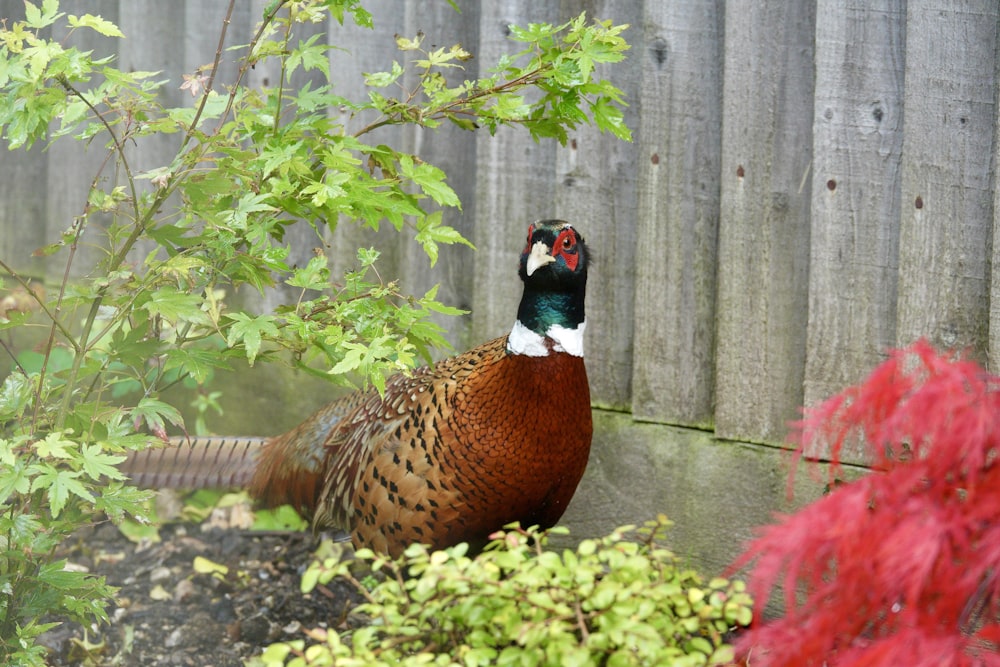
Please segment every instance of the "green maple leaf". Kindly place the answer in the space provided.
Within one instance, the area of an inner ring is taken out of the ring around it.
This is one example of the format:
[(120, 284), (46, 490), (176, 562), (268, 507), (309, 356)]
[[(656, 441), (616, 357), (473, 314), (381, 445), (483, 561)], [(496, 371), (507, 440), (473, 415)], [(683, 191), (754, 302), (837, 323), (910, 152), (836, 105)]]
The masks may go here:
[(88, 27), (105, 36), (118, 37), (123, 38), (124, 34), (120, 30), (115, 24), (101, 17), (87, 14), (78, 17), (70, 14), (67, 18), (69, 24), (73, 27)]
[(244, 313), (234, 313), (225, 316), (233, 321), (227, 334), (227, 345), (234, 346), (242, 340), (247, 355), (248, 363), (252, 366), (260, 350), (261, 344), (264, 336), (279, 336), (279, 331), (275, 323), (275, 317), (268, 315), (253, 317)]
[(115, 466), (128, 458), (123, 455), (105, 454), (102, 446), (98, 444), (85, 445), (81, 449), (83, 470), (93, 479), (98, 479), (102, 477), (119, 480), (126, 479), (124, 475)]
[(176, 288), (168, 286), (159, 289), (152, 293), (150, 301), (144, 304), (143, 308), (153, 315), (159, 316), (168, 323), (174, 324), (185, 321), (200, 324), (209, 324), (209, 318), (200, 308), (203, 300), (200, 295), (182, 292)]
[(132, 409), (132, 418), (144, 420), (149, 427), (155, 431), (159, 431), (165, 428), (165, 421), (178, 426), (184, 422), (178, 410), (172, 406), (156, 399), (145, 397), (139, 401), (138, 405)]
[(415, 240), (422, 245), (431, 262), (431, 266), (435, 265), (438, 258), (438, 247), (439, 243), (450, 244), (461, 243), (474, 249), (473, 245), (452, 227), (442, 224), (442, 214), (439, 210), (426, 216), (421, 220), (417, 222), (417, 233)]
[(74, 442), (64, 439), (61, 432), (55, 432), (49, 434), (46, 438), (35, 443), (34, 447), (39, 457), (44, 458), (68, 459), (73, 457), (70, 450), (77, 446)]
[(66, 505), (71, 494), (89, 502), (93, 502), (94, 498), (84, 485), (77, 478), (83, 475), (82, 471), (61, 470), (49, 465), (45, 464), (36, 467), (38, 473), (32, 481), (32, 492), (43, 488), (46, 492), (53, 518), (57, 518)]

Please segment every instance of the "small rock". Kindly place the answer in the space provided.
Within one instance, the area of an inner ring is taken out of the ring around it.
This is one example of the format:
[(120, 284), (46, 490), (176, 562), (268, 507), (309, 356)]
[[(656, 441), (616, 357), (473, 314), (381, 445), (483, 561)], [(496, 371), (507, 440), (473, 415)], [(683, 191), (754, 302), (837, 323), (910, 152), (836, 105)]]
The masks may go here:
[(162, 489), (157, 491), (155, 502), (155, 506), (157, 514), (161, 521), (169, 521), (180, 517), (184, 507), (184, 502), (179, 496), (177, 491), (172, 489)]
[(271, 634), (271, 624), (262, 614), (257, 614), (241, 621), (239, 630), (241, 640), (255, 645), (263, 645)]
[(193, 582), (189, 579), (181, 579), (176, 585), (174, 589), (173, 598), (174, 602), (182, 602), (187, 600), (195, 594), (196, 588)]
[(178, 627), (168, 635), (164, 642), (164, 646), (167, 648), (175, 648), (180, 645), (183, 639), (183, 628)]

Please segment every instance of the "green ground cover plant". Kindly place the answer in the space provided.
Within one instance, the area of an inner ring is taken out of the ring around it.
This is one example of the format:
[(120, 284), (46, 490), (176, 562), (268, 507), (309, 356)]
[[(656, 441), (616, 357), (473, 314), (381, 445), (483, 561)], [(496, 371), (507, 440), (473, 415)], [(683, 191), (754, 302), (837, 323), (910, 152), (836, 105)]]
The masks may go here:
[(355, 577), (355, 564), (334, 557), (315, 563), (302, 578), (304, 591), (338, 577), (347, 577), (368, 600), (355, 611), (369, 618), (367, 625), (345, 636), (333, 630), (315, 629), (310, 634), (315, 642), (296, 641), (272, 645), (263, 656), (267, 666), (307, 667), (317, 665), (457, 665), (508, 665), (561, 667), (647, 665), (690, 667), (731, 664), (735, 653), (728, 641), (731, 630), (750, 624), (752, 604), (742, 582), (718, 578), (706, 582), (662, 544), (669, 522), (662, 516), (640, 528), (624, 527), (601, 539), (583, 539), (575, 549), (549, 550), (547, 533), (514, 527), (498, 533), (494, 542), (482, 553), (470, 558), (464, 545), (433, 553), (415, 544), (396, 562), (362, 549), (355, 556), (384, 577), (377, 581)]

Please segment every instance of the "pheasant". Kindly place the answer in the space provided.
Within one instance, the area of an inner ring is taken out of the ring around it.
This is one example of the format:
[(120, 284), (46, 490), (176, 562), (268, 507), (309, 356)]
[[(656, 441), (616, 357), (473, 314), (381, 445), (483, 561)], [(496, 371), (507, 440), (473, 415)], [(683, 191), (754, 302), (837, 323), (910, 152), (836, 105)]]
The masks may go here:
[(173, 438), (170, 447), (137, 452), (122, 465), (135, 484), (147, 487), (245, 487), (262, 506), (290, 504), (312, 520), (314, 530), (334, 528), (350, 532), (353, 544), (396, 556), (414, 541), (440, 548), (464, 541), (480, 548), (492, 532), (511, 522), (549, 527), (560, 519), (586, 468), (592, 435), (589, 387), (583, 358), (584, 304), (589, 255), (582, 236), (568, 222), (553, 220), (531, 223), (518, 268), (524, 290), (511, 333), (434, 365), (388, 378), (383, 397), (374, 391), (356, 393), (328, 404), (291, 431), (272, 438)]

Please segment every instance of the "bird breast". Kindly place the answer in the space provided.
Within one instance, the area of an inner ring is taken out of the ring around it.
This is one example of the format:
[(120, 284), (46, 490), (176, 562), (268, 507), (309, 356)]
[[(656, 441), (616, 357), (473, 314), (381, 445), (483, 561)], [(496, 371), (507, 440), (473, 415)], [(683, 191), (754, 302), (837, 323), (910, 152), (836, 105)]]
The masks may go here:
[(582, 358), (560, 352), (537, 358), (505, 353), (502, 341), (465, 359), (438, 366), (432, 373), (412, 378), (405, 394), (409, 408), (386, 424), (386, 436), (374, 445), (369, 462), (359, 473), (351, 502), (353, 508), (352, 527), (356, 541), (393, 554), (415, 541), (439, 546), (461, 541), (483, 541), (493, 531), (512, 521), (547, 526), (554, 524), (563, 513), (586, 467), (592, 432), (588, 382)]

